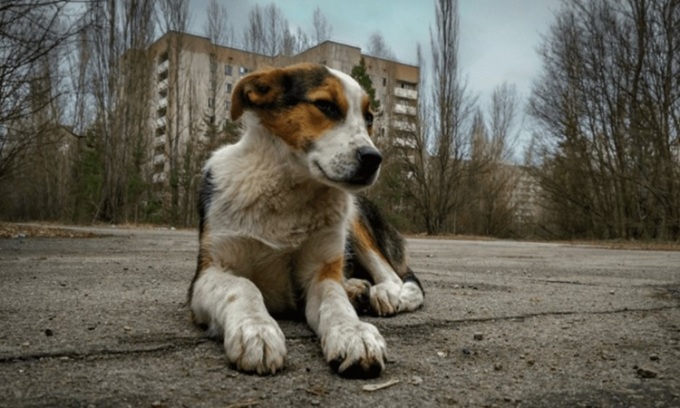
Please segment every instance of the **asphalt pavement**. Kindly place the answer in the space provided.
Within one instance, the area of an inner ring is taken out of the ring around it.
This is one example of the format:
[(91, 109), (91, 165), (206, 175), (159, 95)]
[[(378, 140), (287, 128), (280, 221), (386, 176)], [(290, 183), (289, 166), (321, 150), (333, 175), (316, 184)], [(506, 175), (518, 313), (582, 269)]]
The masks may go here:
[(427, 290), (424, 309), (390, 318), (364, 318), (377, 326), (388, 343), (389, 362), (380, 378), (369, 380), (350, 380), (337, 377), (324, 362), (317, 339), (302, 321), (280, 321), (287, 340), (288, 357), (285, 370), (273, 377), (241, 374), (227, 364), (221, 343), (210, 340), (190, 323), (184, 298), (194, 271), (197, 248), (197, 232), (160, 229), (92, 228), (97, 238), (37, 238), (20, 234), (0, 242), (0, 407), (298, 407), (302, 406), (345, 407), (680, 407), (680, 252), (619, 250), (564, 244), (493, 241), (409, 239), (411, 265)]

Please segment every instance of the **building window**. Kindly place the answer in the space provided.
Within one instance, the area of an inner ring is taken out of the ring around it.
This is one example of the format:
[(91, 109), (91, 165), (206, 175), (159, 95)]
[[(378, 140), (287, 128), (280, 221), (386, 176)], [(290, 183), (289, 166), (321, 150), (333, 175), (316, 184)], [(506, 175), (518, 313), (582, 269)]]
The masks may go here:
[(383, 87), (387, 86), (387, 78), (383, 77), (382, 80), (382, 85)]
[(213, 108), (214, 104), (214, 98), (210, 97), (212, 98), (208, 98), (208, 106), (209, 108)]
[(231, 65), (227, 64), (225, 64), (224, 71), (225, 75), (230, 76), (231, 76), (233, 71), (233, 67)]
[(227, 83), (226, 86), (226, 91), (229, 95), (232, 91), (232, 85), (231, 83)]
[(239, 69), (239, 73), (240, 75), (244, 75), (250, 72), (251, 71), (247, 68), (242, 66)]

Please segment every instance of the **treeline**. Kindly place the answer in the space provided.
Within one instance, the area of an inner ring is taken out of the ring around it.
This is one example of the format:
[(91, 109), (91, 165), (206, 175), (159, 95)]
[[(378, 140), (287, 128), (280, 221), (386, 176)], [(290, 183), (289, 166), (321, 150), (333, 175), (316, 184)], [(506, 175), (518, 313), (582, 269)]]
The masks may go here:
[(415, 132), (402, 134), (402, 146), (393, 147), (391, 170), (387, 171), (387, 202), (399, 203), (391, 213), (405, 228), (434, 234), (444, 232), (501, 236), (534, 236), (552, 239), (647, 239), (676, 241), (680, 239), (680, 3), (676, 0), (572, 0), (564, 2), (539, 50), (543, 63), (541, 75), (535, 79), (527, 108), (533, 140), (526, 148), (524, 166), (508, 166), (508, 154), (514, 146), (513, 129), (519, 104), (516, 93), (506, 85), (496, 89), (490, 109), (482, 112), (467, 90), (458, 65), (458, 17), (456, 1), (438, 0), (435, 25), (431, 30), (431, 66), (425, 70), (430, 83), (419, 86), (431, 94), (421, 94), (417, 120), (411, 125)]
[(557, 237), (575, 237), (680, 240), (680, 4), (677, 0), (573, 0), (566, 3), (558, 14), (540, 49), (544, 71), (535, 82), (528, 113), (536, 120), (535, 137), (529, 154), (532, 173), (540, 183), (543, 194), (543, 212), (542, 227), (545, 232)]

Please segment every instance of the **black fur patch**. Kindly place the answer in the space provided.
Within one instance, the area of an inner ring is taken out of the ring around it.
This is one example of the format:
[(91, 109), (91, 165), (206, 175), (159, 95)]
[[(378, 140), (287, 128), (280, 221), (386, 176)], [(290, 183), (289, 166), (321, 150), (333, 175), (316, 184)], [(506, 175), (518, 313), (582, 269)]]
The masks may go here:
[(421, 283), (414, 273), (410, 267), (409, 267), (406, 274), (405, 275), (401, 277), (403, 282), (414, 282), (420, 289), (424, 297), (425, 293), (423, 287)]
[(384, 219), (376, 205), (363, 196), (356, 196), (357, 202), (359, 209), (359, 217), (362, 224), (367, 227), (372, 235), (379, 250), (385, 257), (393, 268), (398, 271), (398, 266), (403, 264), (405, 259), (405, 243), (403, 238), (397, 230)]
[[(198, 194), (197, 209), (199, 216), (199, 243), (204, 232), (206, 219), (214, 191), (214, 187), (211, 170), (208, 170), (203, 176), (200, 184)], [(199, 247), (199, 252), (197, 258), (197, 264), (196, 271), (189, 287), (187, 299), (187, 305), (191, 302), (195, 283), (199, 276), (200, 271), (201, 257), (205, 255)]]
[(203, 176), (199, 187), (198, 196), (197, 208), (199, 216), (199, 236), (202, 234), (205, 226), (205, 220), (211, 202), (212, 196), (214, 192), (214, 186), (212, 178), (212, 174), (209, 169)]
[[(378, 249), (397, 273), (402, 269), (402, 275), (400, 277), (403, 282), (413, 282), (417, 284), (420, 289), (424, 294), (423, 286), (411, 268), (405, 265), (405, 240), (397, 230), (384, 219), (376, 205), (366, 198), (361, 196), (356, 196), (359, 220), (368, 230), (377, 245)], [(345, 275), (348, 277), (367, 280), (373, 284), (375, 283), (366, 269), (359, 261), (356, 255), (356, 245), (352, 236), (347, 241), (345, 253)]]

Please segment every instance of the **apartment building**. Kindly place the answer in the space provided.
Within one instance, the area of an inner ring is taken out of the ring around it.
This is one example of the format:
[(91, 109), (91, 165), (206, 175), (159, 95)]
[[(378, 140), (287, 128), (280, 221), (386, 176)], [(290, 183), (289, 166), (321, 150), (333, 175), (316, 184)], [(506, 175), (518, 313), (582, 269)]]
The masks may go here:
[(168, 32), (149, 47), (149, 56), (154, 60), (153, 86), (156, 87), (152, 123), (155, 133), (153, 144), (153, 181), (157, 184), (168, 183), (169, 155), (182, 154), (187, 145), (201, 138), (209, 123), (219, 127), (229, 121), (232, 90), (240, 78), (253, 71), (265, 67), (279, 67), (301, 62), (320, 63), (347, 73), (363, 59), (381, 105), (381, 113), (375, 127), (376, 139), (383, 143), (399, 139), (399, 133), (412, 131), (417, 108), (419, 67), (363, 54), (360, 48), (331, 41), (324, 42), (296, 55), (272, 57), (214, 44), (207, 38), (185, 33)]

